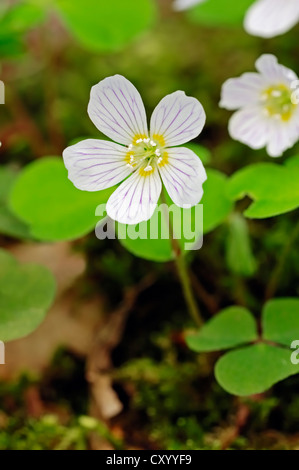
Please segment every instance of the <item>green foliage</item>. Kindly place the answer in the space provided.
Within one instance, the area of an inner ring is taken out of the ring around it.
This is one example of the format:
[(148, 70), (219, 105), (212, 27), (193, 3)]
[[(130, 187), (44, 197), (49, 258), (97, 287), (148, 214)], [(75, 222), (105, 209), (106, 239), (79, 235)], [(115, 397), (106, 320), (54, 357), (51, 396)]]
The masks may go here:
[(1, 17), (1, 34), (6, 34), (17, 33), (15, 34), (23, 33), (31, 29), (42, 22), (45, 18), (45, 11), (35, 2), (31, 0), (27, 1), (22, 1), (10, 7), (5, 10)]
[(112, 51), (121, 48), (140, 34), (153, 24), (156, 15), (154, 2), (150, 0), (132, 0), (128, 1), (120, 0), (85, 0), (83, 9), (81, 2), (72, 0), (55, 0), (55, 5), (65, 21), (66, 24), (70, 30), (83, 45), (95, 51)]
[[(135, 255), (150, 260), (160, 262), (171, 261), (174, 257), (172, 247), (168, 235), (167, 227), (163, 211), (158, 206), (152, 219), (127, 229), (119, 223), (119, 228), (122, 234), (126, 235), (128, 229), (131, 237), (125, 236), (119, 238), (122, 245), (128, 250)], [(232, 202), (226, 197), (226, 188), (227, 180), (224, 174), (210, 168), (207, 172), (208, 179), (204, 184), (204, 195), (199, 204), (203, 204), (203, 233), (206, 233), (214, 229), (224, 221), (232, 209)], [(195, 207), (188, 209), (180, 209), (176, 208), (172, 223), (174, 232), (182, 249), (186, 250), (186, 244), (194, 244), (201, 234), (202, 227), (195, 225)], [(150, 226), (155, 227), (153, 220), (159, 220), (163, 228), (157, 231), (158, 233), (165, 234), (165, 238), (154, 239), (150, 237)], [(189, 225), (184, 223), (184, 217), (191, 220), (194, 227), (194, 234), (184, 234), (184, 227)], [(133, 239), (132, 234), (134, 230), (141, 235), (140, 238)], [(155, 219), (159, 211), (161, 215), (160, 219)], [(173, 204), (168, 196), (167, 204)]]
[(30, 164), (21, 172), (14, 185), (10, 197), (10, 205), (12, 210), (18, 217), (29, 225), (31, 235), (37, 239), (51, 241), (75, 239), (85, 235), (94, 229), (96, 223), (95, 212), (97, 205), (105, 203), (112, 192), (114, 188), (94, 193), (81, 191), (75, 188), (67, 178), (67, 172), (61, 159), (54, 157), (47, 157)]
[(16, 262), (14, 258), (3, 250), (0, 253), (0, 337), (2, 341), (8, 341), (25, 336), (32, 332), (43, 320), (48, 309), (53, 301), (55, 293), (55, 282), (51, 273), (44, 267), (32, 264), (20, 265)]
[(204, 195), (201, 202), (204, 212), (203, 216), (204, 222), (204, 233), (208, 233), (216, 228), (226, 220), (233, 208), (233, 204), (226, 195), (228, 181), (227, 177), (222, 173), (213, 169), (209, 169), (207, 172), (208, 178), (204, 186)]
[(295, 298), (285, 298), (281, 299), (274, 299), (266, 303), (263, 312), (263, 335), (264, 339), (270, 341), (285, 345), (285, 346), (290, 347), (292, 341), (299, 339), (299, 299)]
[(241, 0), (228, 2), (227, 0), (209, 0), (195, 7), (189, 13), (189, 17), (195, 21), (204, 25), (213, 26), (226, 26), (241, 25), (246, 11), (253, 2), (253, 0)]
[(230, 352), (220, 358), (215, 367), (215, 375), (217, 380), (222, 387), (230, 393), (241, 396), (246, 396), (263, 392), (268, 389), (276, 383), (286, 378), (299, 372), (299, 365), (293, 365), (290, 359), (290, 351), (286, 349), (280, 348), (266, 344), (260, 343)]
[(0, 167), (0, 233), (14, 237), (21, 238), (29, 238), (29, 231), (27, 226), (14, 215), (8, 207), (8, 200), (10, 191), (14, 183), (17, 176), (17, 173), (8, 167), (2, 166), (4, 167)]
[[(127, 390), (133, 390), (131, 408), (138, 413), (136, 417), (137, 423), (133, 429), (137, 429), (136, 436), (141, 436), (138, 417), (145, 423), (145, 430), (149, 435), (151, 441), (161, 449), (172, 450), (193, 450), (219, 448), (219, 443), (205, 440), (205, 432), (212, 427), (219, 425), (225, 418), (229, 404), (229, 397), (221, 388), (207, 377), (207, 364), (200, 356), (197, 361), (192, 361), (192, 356), (184, 347), (180, 348), (172, 339), (173, 325), (173, 319), (169, 315), (169, 324), (159, 324), (159, 332), (149, 338), (152, 347), (140, 352), (141, 357), (132, 359), (128, 361), (122, 356), (123, 364), (112, 373), (115, 381)], [(130, 435), (135, 433), (131, 426), (129, 430)], [(128, 354), (127, 347), (124, 354)], [(135, 333), (131, 331), (131, 335)]]
[(241, 344), (254, 341), (257, 339), (256, 323), (253, 317), (249, 311), (242, 307), (235, 306), (227, 308), (222, 311), (203, 326), (198, 334), (187, 336), (186, 341), (191, 350), (198, 352), (206, 352), (235, 347)]
[(42, 22), (45, 17), (45, 12), (40, 5), (32, 0), (25, 1), (21, 1), (12, 5), (6, 4), (1, 5), (0, 12), (0, 50), (1, 56), (20, 56), (24, 50), (23, 39), (24, 41), (24, 34)]
[(249, 208), (244, 213), (245, 216), (251, 218), (266, 218), (276, 216), (293, 210), (299, 207), (299, 187), (298, 183), (299, 173), (299, 157), (297, 156), (286, 161), (284, 166), (272, 163), (260, 163), (248, 166), (236, 172), (230, 179), (228, 185), (228, 195), (234, 200), (239, 200), (248, 195), (253, 201)]
[(232, 273), (246, 277), (249, 277), (253, 275), (256, 269), (256, 261), (252, 253), (249, 232), (247, 222), (242, 215), (235, 213), (230, 216), (228, 223), (229, 225), (229, 232), (226, 244), (226, 250), (227, 263)]
[(88, 450), (88, 440), (90, 432), (92, 431), (101, 437), (109, 441), (115, 449), (121, 449), (122, 445), (119, 439), (115, 438), (108, 429), (105, 424), (93, 418), (84, 415), (70, 421), (66, 424), (61, 424), (57, 416), (51, 414), (47, 414), (38, 419), (30, 418), (24, 421), (19, 418), (11, 418), (8, 422), (4, 429), (0, 430), (0, 450)]
[(116, 382), (133, 384), (136, 389), (133, 406), (137, 410), (145, 412), (151, 425), (150, 430), (151, 437), (158, 442), (164, 444), (166, 449), (186, 449), (186, 440), (188, 440), (188, 449), (198, 449), (203, 447), (202, 436), (203, 438), (202, 424), (196, 420), (194, 413), (199, 410), (200, 404), (194, 401), (194, 386), (192, 382), (197, 374), (196, 365), (188, 362), (171, 364), (167, 360), (160, 363), (149, 358), (139, 358), (131, 361), (123, 365), (115, 374)]
[(2, 56), (20, 56), (24, 50), (24, 35), (34, 27), (42, 23), (53, 7), (71, 32), (83, 46), (95, 51), (110, 51), (117, 50), (124, 46), (149, 28), (155, 21), (157, 15), (155, 5), (152, 0), (131, 0), (127, 2), (120, 0), (112, 0), (108, 2), (104, 0), (85, 0), (84, 9), (79, 1), (65, 0), (56, 0), (52, 2), (48, 0), (25, 0), (10, 6), (5, 4), (0, 11), (0, 51)]
[[(290, 346), (293, 341), (299, 338), (299, 322), (298, 318), (299, 300), (294, 298), (270, 300), (264, 307), (262, 314), (262, 323), (263, 329), (261, 339), (257, 338), (254, 319), (249, 312), (241, 307), (232, 307), (224, 310), (204, 325), (200, 331), (195, 335), (187, 337), (187, 343), (192, 350), (199, 352), (203, 352), (234, 347), (245, 343), (259, 341), (259, 343), (227, 353), (219, 359), (215, 367), (215, 376), (221, 386), (230, 393), (237, 395), (244, 396), (263, 392), (279, 381), (299, 372), (299, 366), (292, 363)], [(278, 344), (269, 345), (267, 341)]]

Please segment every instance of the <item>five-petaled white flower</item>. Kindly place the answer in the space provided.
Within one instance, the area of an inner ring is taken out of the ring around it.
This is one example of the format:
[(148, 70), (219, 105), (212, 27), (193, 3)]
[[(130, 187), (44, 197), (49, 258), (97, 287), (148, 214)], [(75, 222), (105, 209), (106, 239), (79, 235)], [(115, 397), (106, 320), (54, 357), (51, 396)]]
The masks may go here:
[(207, 0), (174, 0), (174, 9), (178, 11), (187, 9), (197, 4), (205, 2)]
[(260, 36), (266, 38), (268, 38), (283, 34), (293, 27), (299, 20), (299, 0), (257, 0), (249, 9), (247, 12), (244, 25), (247, 32), (253, 35)]
[(162, 188), (161, 178), (170, 197), (177, 206), (186, 208), (194, 206), (201, 200), (203, 193), (202, 185), (206, 178), (206, 172), (199, 157), (188, 148), (181, 147), (171, 148), (185, 143), (199, 135), (203, 128), (206, 117), (203, 107), (197, 99), (186, 96), (184, 92), (178, 91), (164, 97), (155, 109), (150, 122), (150, 133), (148, 129), (145, 110), (140, 94), (132, 84), (121, 75), (106, 78), (92, 87), (88, 110), (90, 118), (100, 131), (118, 143), (102, 140), (88, 139), (67, 148), (63, 153), (64, 162), (67, 169), (69, 178), (78, 189), (89, 191), (99, 191), (113, 186), (121, 182), (120, 186), (111, 194), (106, 206), (107, 214), (113, 219), (125, 224), (137, 224), (150, 218), (155, 210)]
[(269, 155), (273, 157), (281, 156), (285, 150), (292, 147), (299, 140), (299, 110), (298, 101), (295, 96), (294, 85), (298, 84), (297, 75), (291, 70), (279, 64), (276, 57), (269, 54), (264, 54), (256, 62), (256, 67), (259, 73), (245, 73), (241, 77), (230, 79), (223, 84), (220, 106), (230, 110), (238, 110), (232, 117), (229, 124), (229, 132), (231, 137), (255, 149), (266, 147)]

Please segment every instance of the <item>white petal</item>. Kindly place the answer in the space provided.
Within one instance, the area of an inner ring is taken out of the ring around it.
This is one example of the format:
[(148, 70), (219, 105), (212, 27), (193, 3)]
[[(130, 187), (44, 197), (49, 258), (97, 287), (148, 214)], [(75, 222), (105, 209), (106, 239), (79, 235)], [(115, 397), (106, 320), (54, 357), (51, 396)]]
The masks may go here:
[(266, 146), (269, 156), (274, 157), (280, 157), (284, 151), (293, 146), (299, 139), (299, 108), (289, 121), (285, 122), (280, 119), (270, 118), (263, 115), (260, 109), (256, 107), (246, 108), (235, 113), (232, 117), (229, 124), (229, 130), (231, 137), (245, 144), (254, 149), (259, 149)]
[(275, 85), (276, 82), (280, 83), (284, 83), (288, 85), (294, 81), (298, 79), (297, 75), (290, 69), (278, 63), (277, 59), (274, 55), (270, 54), (263, 54), (256, 62), (256, 67), (258, 71), (262, 74), (265, 79), (267, 79), (269, 84)]
[(269, 38), (285, 33), (295, 25), (299, 20), (299, 4), (298, 0), (258, 0), (250, 7), (246, 15), (244, 25), (247, 32), (253, 35)]
[(156, 207), (161, 192), (162, 186), (161, 179), (157, 169), (155, 168), (153, 173), (150, 173), (146, 176), (142, 176), (138, 170), (119, 186), (109, 199), (106, 206), (107, 214), (113, 219), (121, 223), (128, 224), (137, 224), (143, 221), (150, 219)]
[(97, 128), (103, 133), (115, 141), (122, 144), (131, 144), (136, 138), (148, 136), (148, 132), (145, 109), (140, 95), (136, 88), (125, 77), (118, 75), (106, 78), (92, 87), (88, 109), (89, 116)]
[(187, 9), (197, 4), (202, 3), (207, 0), (175, 0), (174, 3), (174, 9), (178, 11)]
[(267, 150), (268, 154), (272, 157), (279, 157), (288, 149), (294, 146), (294, 145), (299, 139), (299, 112), (298, 110), (288, 122), (272, 121), (269, 130), (269, 142), (267, 146)]
[(179, 148), (167, 149), (166, 153), (167, 153), (166, 163), (162, 164), (159, 168), (162, 180), (171, 199), (177, 206), (186, 208), (194, 206), (201, 200), (203, 193), (202, 185), (207, 178), (206, 172), (200, 159), (194, 152), (186, 148)]
[(268, 141), (270, 120), (267, 116), (263, 116), (262, 111), (258, 106), (252, 106), (240, 110), (235, 113), (230, 120), (229, 125), (229, 132), (232, 138), (245, 144), (254, 149), (259, 149), (264, 147)]
[(64, 164), (68, 170), (68, 177), (78, 189), (89, 191), (99, 191), (111, 187), (125, 179), (133, 170), (127, 166), (126, 156), (128, 152), (126, 148), (112, 142), (92, 139), (88, 139), (78, 143), (65, 149), (63, 153)]
[(222, 107), (231, 110), (237, 109), (244, 106), (251, 105), (256, 102), (260, 99), (260, 95), (265, 85), (264, 79), (260, 74), (254, 73), (245, 73), (240, 77), (236, 78), (232, 78), (228, 80), (223, 84), (222, 89), (220, 105)]
[(183, 91), (177, 91), (163, 98), (154, 111), (151, 118), (150, 127), (151, 136), (154, 140), (156, 136), (161, 136), (165, 147), (180, 145), (198, 136), (202, 130), (205, 123), (206, 117), (205, 112), (200, 102), (195, 98), (187, 96)]

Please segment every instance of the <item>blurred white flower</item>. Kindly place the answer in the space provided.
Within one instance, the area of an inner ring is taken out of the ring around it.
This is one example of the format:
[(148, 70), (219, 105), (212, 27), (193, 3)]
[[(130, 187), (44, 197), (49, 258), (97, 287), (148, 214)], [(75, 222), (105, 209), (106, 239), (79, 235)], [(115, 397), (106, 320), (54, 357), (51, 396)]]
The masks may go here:
[(106, 207), (108, 215), (113, 219), (126, 224), (137, 224), (150, 218), (155, 210), (162, 188), (162, 180), (171, 199), (177, 206), (186, 208), (194, 206), (201, 200), (203, 193), (202, 185), (206, 178), (206, 173), (199, 157), (192, 151), (184, 147), (170, 148), (185, 143), (199, 135), (203, 128), (206, 117), (203, 107), (197, 99), (186, 96), (184, 92), (178, 91), (164, 97), (153, 112), (150, 123), (150, 133), (148, 130), (145, 109), (140, 95), (134, 86), (122, 76), (116, 75), (100, 82), (92, 88), (88, 109), (89, 116), (97, 128), (103, 133), (118, 143), (102, 140), (88, 139), (67, 148), (63, 153), (64, 162), (67, 169), (69, 178), (78, 189), (89, 191), (100, 191), (122, 182), (109, 198)]
[(178, 11), (187, 9), (197, 4), (205, 2), (207, 0), (174, 0), (174, 9)]
[(230, 110), (238, 110), (232, 117), (229, 123), (229, 132), (232, 138), (238, 140), (254, 149), (266, 147), (269, 155), (273, 157), (281, 156), (285, 150), (292, 147), (299, 140), (299, 110), (298, 101), (294, 87), (298, 82), (298, 77), (293, 71), (279, 64), (275, 56), (266, 54), (261, 56), (256, 63), (256, 67), (259, 73), (245, 73), (241, 77), (230, 79), (223, 84), (220, 106)]
[(268, 38), (283, 34), (293, 27), (299, 20), (299, 0), (257, 0), (249, 9), (246, 15), (244, 24), (246, 31), (250, 34), (263, 37)]
[[(299, 0), (256, 0), (248, 10), (245, 17), (244, 24), (245, 29), (249, 34), (266, 38), (270, 38), (279, 35), (283, 34), (289, 30), (299, 22)], [(174, 9), (179, 11), (187, 9), (197, 4), (205, 2), (207, 0), (174, 0)]]

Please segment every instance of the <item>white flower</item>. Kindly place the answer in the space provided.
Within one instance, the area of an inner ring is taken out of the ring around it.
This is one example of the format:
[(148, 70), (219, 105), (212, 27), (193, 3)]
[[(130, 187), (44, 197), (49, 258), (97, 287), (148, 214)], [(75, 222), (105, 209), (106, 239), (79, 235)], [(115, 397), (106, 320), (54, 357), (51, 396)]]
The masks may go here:
[(229, 124), (229, 132), (231, 137), (255, 149), (266, 147), (269, 155), (273, 157), (281, 156), (285, 150), (292, 147), (299, 140), (299, 111), (298, 100), (294, 100), (294, 84), (298, 83), (296, 74), (291, 70), (279, 64), (275, 56), (266, 54), (261, 56), (256, 63), (256, 67), (259, 73), (246, 73), (238, 78), (230, 79), (223, 84), (220, 106), (230, 110), (238, 110), (232, 117)]
[(268, 38), (283, 34), (293, 27), (299, 20), (299, 0), (257, 0), (249, 9), (246, 15), (244, 26), (247, 32), (253, 35), (260, 36), (266, 38)]
[(164, 97), (155, 109), (150, 122), (150, 133), (148, 130), (145, 109), (140, 95), (134, 86), (126, 79), (119, 75), (107, 78), (92, 87), (88, 110), (90, 118), (100, 131), (118, 143), (100, 140), (89, 139), (67, 148), (63, 153), (64, 162), (67, 169), (69, 178), (78, 189), (89, 191), (100, 191), (122, 182), (109, 198), (106, 208), (108, 215), (113, 219), (125, 224), (136, 224), (149, 219), (155, 210), (162, 188), (161, 178), (170, 197), (177, 206), (186, 208), (194, 206), (201, 200), (203, 193), (202, 185), (206, 178), (206, 173), (200, 160), (195, 153), (184, 147), (170, 148), (185, 143), (199, 135), (203, 128), (206, 116), (203, 107), (197, 99), (186, 96), (184, 92), (178, 91)]
[(187, 9), (197, 4), (203, 3), (203, 2), (207, 0), (175, 0), (174, 3), (174, 9), (178, 11)]
[[(245, 30), (250, 34), (261, 37), (268, 38), (283, 34), (289, 30), (299, 22), (299, 0), (256, 0), (248, 10), (245, 17), (244, 24)], [(207, 0), (174, 0), (174, 10), (185, 10), (197, 4), (202, 3)]]

